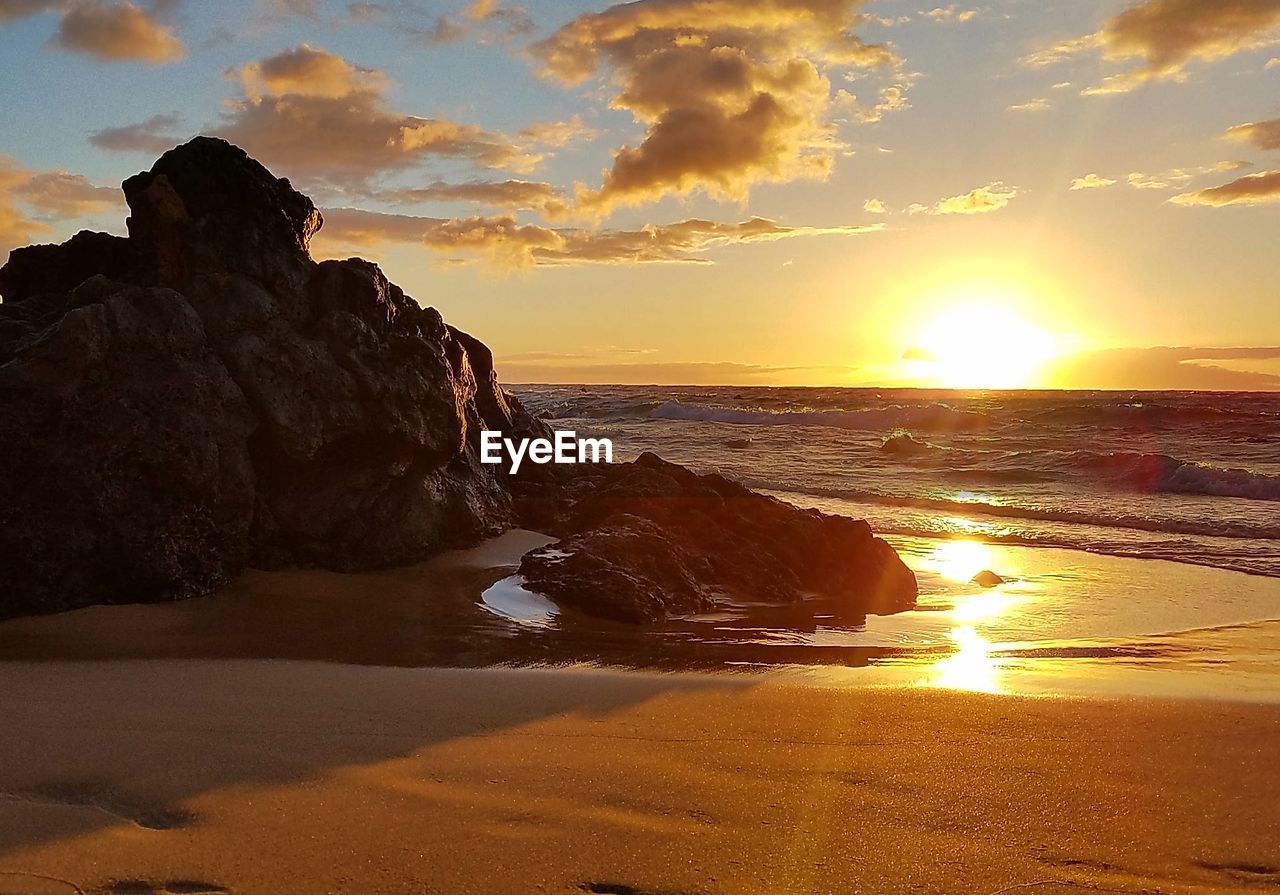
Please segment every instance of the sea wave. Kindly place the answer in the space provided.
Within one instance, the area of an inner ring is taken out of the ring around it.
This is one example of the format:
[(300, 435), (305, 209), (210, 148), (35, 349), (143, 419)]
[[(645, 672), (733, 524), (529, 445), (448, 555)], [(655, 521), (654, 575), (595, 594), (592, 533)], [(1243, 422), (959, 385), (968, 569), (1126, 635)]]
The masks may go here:
[(950, 432), (971, 432), (985, 430), (991, 424), (988, 415), (978, 411), (958, 409), (944, 403), (916, 405), (899, 405), (848, 410), (775, 410), (689, 404), (673, 401), (667, 401), (647, 413), (647, 418), (659, 420), (721, 423), (738, 425), (816, 427), (874, 431), (903, 428)]
[(1137, 490), (1171, 493), (1243, 498), (1253, 500), (1280, 501), (1280, 477), (1251, 472), (1246, 470), (1215, 467), (1163, 454), (1147, 453), (1073, 451), (1066, 454), (1069, 463), (1081, 469), (1097, 473), (1129, 485)]
[(1219, 467), (1158, 453), (1041, 450), (1037, 451), (975, 451), (937, 445), (898, 430), (886, 438), (880, 448), (881, 453), (900, 463), (925, 464), (945, 477), (958, 480), (1023, 483), (1082, 476), (1099, 480), (1105, 485), (1143, 493), (1162, 493), (1224, 497), (1264, 501), (1280, 501), (1280, 477), (1242, 469)]
[(1034, 507), (1010, 503), (990, 503), (981, 501), (883, 493), (867, 489), (800, 485), (747, 477), (743, 483), (752, 488), (824, 498), (833, 498), (860, 503), (940, 511), (956, 514), (974, 514), (999, 518), (1116, 528), (1151, 532), (1231, 538), (1260, 539), (1280, 539), (1280, 525), (1261, 525), (1233, 520), (1216, 519), (1205, 521), (1149, 517), (1118, 512), (1077, 511), (1048, 507)]

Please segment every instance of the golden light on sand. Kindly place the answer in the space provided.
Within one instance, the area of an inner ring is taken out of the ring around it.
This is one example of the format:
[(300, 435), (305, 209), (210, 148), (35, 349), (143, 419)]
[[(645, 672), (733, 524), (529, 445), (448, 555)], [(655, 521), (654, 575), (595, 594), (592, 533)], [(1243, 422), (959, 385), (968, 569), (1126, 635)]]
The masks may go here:
[(932, 669), (933, 677), (931, 683), (937, 687), (975, 692), (998, 693), (1003, 691), (1000, 679), (1000, 668), (992, 655), (990, 642), (983, 638), (973, 626), (961, 626), (951, 631), (949, 635), (957, 648), (956, 652), (937, 662)]

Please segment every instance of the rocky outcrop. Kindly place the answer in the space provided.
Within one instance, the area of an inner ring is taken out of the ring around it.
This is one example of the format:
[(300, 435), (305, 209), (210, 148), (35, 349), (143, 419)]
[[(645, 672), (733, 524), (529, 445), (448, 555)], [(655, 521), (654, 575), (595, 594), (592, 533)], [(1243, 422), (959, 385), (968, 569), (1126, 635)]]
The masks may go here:
[(515, 437), (549, 434), (498, 382), (488, 348), (404, 294), (371, 263), (357, 259), (316, 263), (307, 248), (323, 221), (310, 200), (229, 143), (197, 137), (123, 184), (130, 211), (127, 238), (84, 232), (61, 244), (15, 250), (0, 275), (0, 617), (108, 602), (161, 600), (209, 592), (249, 566), (299, 565), (351, 570), (413, 562), (521, 523), (562, 537), (554, 550), (533, 552), (521, 567), (532, 587), (584, 612), (629, 621), (653, 621), (670, 613), (700, 611), (725, 598), (793, 603), (809, 592), (838, 595), (850, 613), (897, 611), (914, 601), (915, 581), (890, 548), (862, 523), (799, 510), (715, 476), (700, 476), (648, 455), (632, 464), (571, 470), (531, 466), (515, 480), (479, 463), (479, 432), (487, 428)]
[(309, 200), (229, 143), (201, 137), (164, 155), (150, 172), (126, 180), (129, 238), (82, 232), (63, 245), (18, 249), (0, 274), (0, 616), (101, 602), (153, 600), (207, 592), (250, 564), (302, 564), (351, 569), (414, 561), (446, 547), (470, 543), (511, 523), (510, 499), (501, 481), (477, 460), (479, 429), (536, 429), (539, 425), (497, 386), (488, 350), (409, 298), (365, 260), (313, 262), (306, 249), (322, 219)]
[(916, 578), (887, 543), (873, 536), (866, 522), (796, 508), (717, 475), (700, 475), (646, 453), (631, 464), (592, 468), (551, 499), (535, 494), (526, 500), (523, 512), (562, 540), (525, 556), (519, 570), (529, 588), (587, 613), (626, 622), (653, 623), (669, 615), (704, 612), (723, 602), (789, 604), (813, 594), (826, 597), (849, 618), (896, 612), (913, 606), (917, 595)]

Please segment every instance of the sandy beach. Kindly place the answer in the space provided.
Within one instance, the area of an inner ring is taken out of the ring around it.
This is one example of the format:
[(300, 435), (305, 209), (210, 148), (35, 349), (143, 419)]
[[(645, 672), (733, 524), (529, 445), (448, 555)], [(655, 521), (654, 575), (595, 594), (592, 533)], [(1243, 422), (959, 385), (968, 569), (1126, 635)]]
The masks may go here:
[(980, 893), (1093, 891), (1183, 893), (1271, 891), (1280, 880), (1280, 841), (1274, 826), (1280, 774), (1274, 759), (1280, 712), (1272, 707), (1223, 703), (1032, 699), (921, 690), (827, 687), (757, 675), (663, 675), (596, 671), (396, 669), (285, 662), (162, 661), (0, 665), (0, 893), (480, 893), (593, 892), (614, 895), (858, 892)]

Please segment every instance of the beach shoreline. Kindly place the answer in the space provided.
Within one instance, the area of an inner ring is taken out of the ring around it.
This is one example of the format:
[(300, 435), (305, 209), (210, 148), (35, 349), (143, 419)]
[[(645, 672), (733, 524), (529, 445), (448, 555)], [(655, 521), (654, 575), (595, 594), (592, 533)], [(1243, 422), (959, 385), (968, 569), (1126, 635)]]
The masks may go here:
[(0, 754), (0, 892), (175, 893), (457, 892), (752, 893), (1075, 891), (1206, 893), (1270, 890), (1280, 879), (1280, 844), (1272, 830), (1280, 776), (1272, 755), (1280, 734), (1280, 708), (1259, 705), (1124, 699), (1031, 699), (941, 691), (822, 686), (755, 674), (719, 675), (535, 669), (394, 669), (294, 661), (159, 661), (0, 663), (0, 714), (8, 720)]

